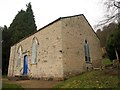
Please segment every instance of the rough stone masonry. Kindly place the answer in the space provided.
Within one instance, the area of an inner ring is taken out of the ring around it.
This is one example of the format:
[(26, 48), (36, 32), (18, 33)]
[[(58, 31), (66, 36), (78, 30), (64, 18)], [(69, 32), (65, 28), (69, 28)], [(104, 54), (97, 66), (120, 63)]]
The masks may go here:
[[(83, 14), (79, 15), (65, 17), (61, 17), (47, 25), (31, 35), (26, 37), (18, 42), (12, 46), (11, 47), (10, 57), (9, 64), (8, 73), (8, 77), (13, 77), (22, 75), (26, 75), (32, 78), (46, 79), (46, 80), (50, 79), (59, 80), (63, 80), (70, 77), (81, 73), (87, 71), (87, 69), (92, 68), (97, 68), (101, 67), (101, 56), (100, 41), (98, 37), (92, 28)], [(90, 61), (86, 63), (84, 46), (85, 44), (85, 40), (87, 41), (86, 45), (89, 45), (89, 51), (90, 57)]]

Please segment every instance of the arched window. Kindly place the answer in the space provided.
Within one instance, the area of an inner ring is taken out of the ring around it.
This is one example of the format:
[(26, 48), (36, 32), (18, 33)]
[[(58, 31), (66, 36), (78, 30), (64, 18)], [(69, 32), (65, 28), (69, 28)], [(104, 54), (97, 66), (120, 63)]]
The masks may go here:
[(21, 62), (22, 52), (22, 46), (19, 46), (18, 49), (17, 53), (18, 55), (17, 63), (17, 67), (20, 67), (21, 66)]
[(85, 55), (85, 59), (86, 63), (90, 63), (90, 54), (89, 49), (89, 45), (87, 41), (88, 40), (85, 40), (84, 47)]
[(33, 38), (32, 47), (32, 56), (31, 63), (33, 64), (37, 63), (37, 51), (38, 43), (36, 38)]

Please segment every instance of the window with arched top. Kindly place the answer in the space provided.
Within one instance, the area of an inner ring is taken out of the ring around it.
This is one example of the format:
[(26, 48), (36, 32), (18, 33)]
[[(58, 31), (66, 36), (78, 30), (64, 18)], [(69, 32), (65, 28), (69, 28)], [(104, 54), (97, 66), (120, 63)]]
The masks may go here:
[(37, 52), (38, 42), (36, 38), (33, 38), (32, 45), (32, 56), (31, 63), (33, 64), (37, 63)]
[(90, 63), (90, 54), (89, 49), (89, 45), (86, 39), (84, 45), (85, 58), (86, 63)]
[(17, 59), (17, 67), (20, 67), (21, 66), (21, 62), (22, 52), (22, 47), (21, 44), (18, 48), (17, 53), (18, 58)]

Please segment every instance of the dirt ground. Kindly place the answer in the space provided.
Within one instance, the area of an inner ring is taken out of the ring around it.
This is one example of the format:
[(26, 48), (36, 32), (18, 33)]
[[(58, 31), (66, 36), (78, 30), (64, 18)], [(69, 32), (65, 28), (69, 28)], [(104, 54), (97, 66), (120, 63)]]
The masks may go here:
[(11, 83), (15, 84), (13, 83), (21, 85), (23, 88), (51, 88), (56, 84), (60, 83), (60, 81), (50, 81), (36, 80), (25, 80), (15, 81), (11, 81), (6, 78), (4, 78), (3, 77), (2, 82), (7, 83)]

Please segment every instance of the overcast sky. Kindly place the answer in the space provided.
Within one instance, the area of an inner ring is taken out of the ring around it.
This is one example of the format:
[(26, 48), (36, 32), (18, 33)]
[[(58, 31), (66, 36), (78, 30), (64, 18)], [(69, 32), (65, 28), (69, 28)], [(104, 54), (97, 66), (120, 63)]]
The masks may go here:
[(27, 5), (30, 1), (31, 2), (33, 11), (34, 13), (36, 23), (37, 27), (37, 29), (39, 29), (44, 26), (60, 17), (71, 16), (73, 15), (84, 14), (87, 19), (93, 28), (95, 26), (104, 16), (104, 10), (103, 5), (100, 1), (102, 0), (0, 0), (0, 26), (8, 25), (7, 26), (9, 27), (13, 20), (16, 15), (21, 9), (26, 10), (26, 3)]

